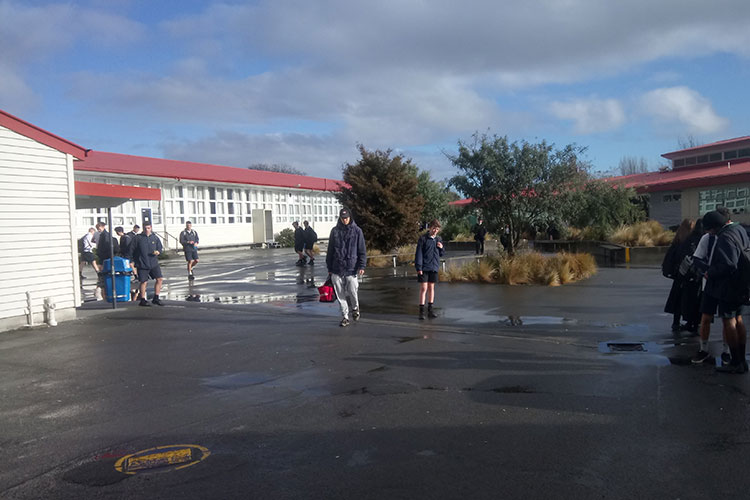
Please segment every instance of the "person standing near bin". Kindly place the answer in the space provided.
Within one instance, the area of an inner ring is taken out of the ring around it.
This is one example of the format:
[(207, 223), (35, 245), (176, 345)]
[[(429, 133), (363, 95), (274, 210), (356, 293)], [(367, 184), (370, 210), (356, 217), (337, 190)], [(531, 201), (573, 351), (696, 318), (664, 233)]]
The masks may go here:
[(430, 222), (428, 231), (419, 238), (415, 255), (415, 266), (420, 286), (419, 320), (425, 320), (425, 300), (428, 300), (427, 316), (432, 319), (437, 317), (433, 309), (435, 294), (435, 285), (438, 281), (438, 277), (440, 264), (440, 259), (444, 254), (444, 250), (442, 240), (438, 235), (441, 228), (440, 222), (436, 219)]
[(348, 209), (340, 209), (339, 218), (336, 226), (330, 232), (326, 262), (328, 273), (331, 278), (342, 313), (341, 328), (350, 325), (349, 314), (349, 302), (351, 302), (352, 318), (356, 322), (360, 317), (360, 312), (358, 296), (358, 277), (364, 274), (366, 263), (366, 250), (364, 237), (362, 231), (354, 222)]
[(137, 268), (137, 272), (140, 285), (140, 299), (139, 306), (150, 306), (146, 298), (146, 293), (149, 279), (155, 279), (154, 296), (151, 302), (162, 307), (163, 304), (159, 297), (163, 279), (162, 274), (158, 260), (158, 256), (163, 250), (162, 244), (158, 237), (152, 233), (152, 228), (150, 224), (144, 225), (144, 231), (137, 235), (134, 246), (133, 255)]
[(305, 239), (304, 235), (304, 231), (299, 225), (299, 221), (294, 221), (292, 224), (294, 228), (294, 249), (297, 254), (299, 258), (295, 265), (298, 266), (302, 266), (306, 265), (306, 259), (304, 251), (304, 243)]
[(185, 229), (179, 234), (179, 240), (183, 247), (185, 257), (187, 264), (188, 280), (194, 280), (193, 268), (198, 264), (198, 258), (197, 247), (199, 243), (199, 237), (197, 232), (192, 229), (191, 221), (187, 221)]

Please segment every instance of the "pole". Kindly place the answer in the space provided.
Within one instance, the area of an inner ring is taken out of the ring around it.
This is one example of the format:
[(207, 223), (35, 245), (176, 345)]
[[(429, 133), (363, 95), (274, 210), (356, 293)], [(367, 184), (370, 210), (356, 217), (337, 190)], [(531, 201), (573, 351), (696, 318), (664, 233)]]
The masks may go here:
[(109, 234), (110, 240), (109, 244), (110, 250), (110, 273), (112, 296), (112, 309), (116, 309), (117, 297), (116, 289), (116, 285), (114, 255), (114, 242), (113, 229), (112, 208), (108, 206), (107, 212), (108, 218)]

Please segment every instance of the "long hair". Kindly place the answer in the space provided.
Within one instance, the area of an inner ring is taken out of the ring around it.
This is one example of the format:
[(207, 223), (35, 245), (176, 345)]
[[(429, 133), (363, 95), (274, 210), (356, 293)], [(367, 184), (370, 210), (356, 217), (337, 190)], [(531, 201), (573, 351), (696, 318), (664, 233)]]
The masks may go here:
[(677, 230), (674, 240), (675, 243), (681, 243), (685, 241), (690, 235), (694, 228), (694, 222), (686, 218), (681, 223)]

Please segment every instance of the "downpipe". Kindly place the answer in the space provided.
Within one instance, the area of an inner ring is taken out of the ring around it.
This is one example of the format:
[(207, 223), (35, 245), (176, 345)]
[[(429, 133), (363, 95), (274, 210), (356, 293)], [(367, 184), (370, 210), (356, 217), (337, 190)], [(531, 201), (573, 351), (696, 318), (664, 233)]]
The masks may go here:
[(26, 294), (27, 304), (27, 308), (23, 310), (26, 315), (27, 319), (27, 327), (33, 327), (34, 325), (33, 317), (32, 304), (31, 292), (27, 290)]

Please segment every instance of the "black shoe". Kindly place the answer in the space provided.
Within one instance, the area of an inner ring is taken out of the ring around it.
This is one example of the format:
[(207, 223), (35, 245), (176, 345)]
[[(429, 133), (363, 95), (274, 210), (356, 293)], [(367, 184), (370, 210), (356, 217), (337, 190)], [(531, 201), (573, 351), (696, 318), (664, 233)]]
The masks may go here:
[(150, 305), (146, 299), (140, 299), (139, 304), (139, 306), (143, 306), (147, 307), (150, 306)]
[(349, 319), (345, 318), (343, 318), (340, 323), (341, 328), (342, 327), (345, 327), (349, 325), (350, 323)]
[(425, 314), (423, 309), (420, 309), (419, 316), (419, 320), (425, 320)]
[(437, 318), (438, 316), (434, 311), (432, 308), (428, 308), (428, 312), (427, 317), (431, 319)]
[(671, 329), (671, 331), (675, 333), (679, 333), (681, 330), (681, 326), (678, 324), (672, 324)]
[(705, 351), (701, 350), (699, 350), (697, 354), (691, 359), (691, 363), (694, 364), (701, 364), (708, 361), (711, 357), (709, 353)]
[(300, 259), (300, 260), (297, 261), (295, 265), (298, 266), (305, 266), (306, 264), (306, 262)]
[(354, 309), (352, 312), (352, 317), (355, 322), (359, 320), (360, 318), (360, 313), (358, 309)]
[(312, 259), (306, 264), (309, 265), (314, 265), (314, 259)]
[(716, 371), (721, 373), (736, 374), (743, 374), (747, 372), (747, 366), (746, 362), (742, 361), (742, 362), (735, 364), (724, 365), (716, 367)]
[(156, 305), (162, 306), (164, 305), (161, 300), (157, 297), (156, 297), (152, 299), (152, 303)]
[(188, 276), (188, 280), (192, 281), (193, 280), (196, 278), (194, 277), (193, 273), (190, 273)]
[(726, 352), (722, 352), (721, 357), (721, 365), (725, 366), (730, 364), (731, 362), (731, 357), (730, 353)]

